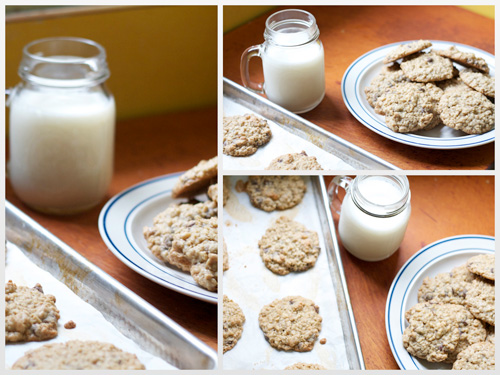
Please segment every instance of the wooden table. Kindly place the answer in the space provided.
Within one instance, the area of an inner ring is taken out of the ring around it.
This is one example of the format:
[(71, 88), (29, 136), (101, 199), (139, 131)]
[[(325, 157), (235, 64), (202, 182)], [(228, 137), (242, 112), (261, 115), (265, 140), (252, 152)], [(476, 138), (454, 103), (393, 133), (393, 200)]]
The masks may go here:
[[(346, 251), (341, 244), (340, 249), (364, 358), (367, 369), (398, 369), (397, 365), (390, 350), (385, 329), (385, 307), (387, 294), (394, 278), (401, 267), (412, 255), (426, 245), (443, 238), (456, 235), (473, 234), (494, 235), (494, 176), (411, 176), (410, 181), (412, 211), (408, 227), (401, 247), (395, 254), (383, 261), (372, 263), (359, 260)], [(338, 216), (334, 214), (335, 225), (338, 226)], [(325, 177), (326, 183), (329, 184), (331, 177)]]
[(115, 170), (111, 185), (104, 201), (97, 207), (83, 214), (61, 217), (41, 214), (30, 209), (18, 200), (7, 180), (6, 185), (6, 198), (12, 203), (70, 246), (113, 277), (157, 308), (211, 347), (217, 350), (217, 306), (191, 298), (165, 288), (147, 279), (128, 268), (109, 251), (100, 236), (97, 223), (100, 211), (106, 201), (117, 193), (143, 180), (170, 173), (185, 170), (195, 165), (202, 159), (207, 159), (217, 155), (217, 108), (211, 108), (187, 113), (178, 113), (118, 122), (116, 129)]
[[(390, 162), (400, 168), (409, 170), (420, 169), (485, 169), (494, 161), (494, 144), (460, 150), (429, 150), (401, 144), (390, 140), (376, 134), (361, 124), (350, 114), (343, 101), (341, 93), (341, 81), (344, 73), (351, 63), (366, 52), (386, 44), (407, 40), (423, 39), (444, 40), (470, 45), (494, 54), (494, 21), (461, 8), (450, 6), (372, 6), (363, 7), (349, 6), (327, 6), (325, 7), (299, 7), (310, 12), (316, 17), (325, 51), (326, 96), (320, 105), (310, 112), (300, 115), (308, 120), (352, 143)], [(249, 46), (262, 43), (266, 19), (272, 11), (224, 35), (223, 43), (223, 58), (224, 76), (242, 85), (239, 66), (241, 54)], [(259, 82), (263, 80), (259, 59), (252, 59), (250, 70), (254, 73), (253, 80)]]

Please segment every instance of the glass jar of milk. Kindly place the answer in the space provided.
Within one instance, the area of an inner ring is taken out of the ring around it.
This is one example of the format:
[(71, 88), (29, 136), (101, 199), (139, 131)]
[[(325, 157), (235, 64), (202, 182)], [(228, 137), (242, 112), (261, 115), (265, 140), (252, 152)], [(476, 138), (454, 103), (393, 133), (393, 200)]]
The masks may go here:
[(112, 177), (114, 146), (115, 118), (115, 101), (104, 85), (109, 75), (104, 48), (91, 40), (64, 37), (43, 39), (32, 42), (24, 47), (22, 60), (18, 72), (23, 81), (11, 91), (7, 103), (10, 107), (10, 120), (9, 141), (10, 157), (8, 167), (8, 175), (15, 193), (26, 204), (39, 211), (58, 214), (70, 214), (88, 209), (98, 204), (104, 197)]
[[(334, 178), (328, 189), (332, 208), (340, 214), (338, 229), (340, 238), (344, 247), (352, 254), (358, 258), (368, 261), (378, 261), (387, 258), (397, 250), (402, 242), (408, 223), (411, 211), (409, 182), (406, 176), (393, 176), (363, 175), (353, 179), (343, 176), (338, 176)], [(346, 193), (340, 208), (340, 201), (338, 194), (340, 187), (345, 189)]]
[[(267, 20), (264, 34), (265, 42), (260, 45), (252, 46), (246, 49), (241, 58), (241, 76), (244, 86), (260, 94), (266, 94), (269, 100), (295, 113), (301, 113), (309, 111), (316, 107), (322, 100), (325, 94), (325, 75), (323, 46), (319, 38), (319, 29), (313, 15), (303, 10), (290, 9), (277, 12), (271, 15)], [(256, 83), (251, 81), (248, 67), (250, 59), (255, 56), (262, 58), (264, 83)]]

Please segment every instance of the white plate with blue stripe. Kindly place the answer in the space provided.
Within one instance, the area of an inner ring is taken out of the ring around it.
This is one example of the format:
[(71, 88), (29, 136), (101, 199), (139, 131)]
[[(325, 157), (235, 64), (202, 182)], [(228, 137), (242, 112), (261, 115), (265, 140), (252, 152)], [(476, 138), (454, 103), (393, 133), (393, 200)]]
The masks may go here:
[[(417, 147), (433, 149), (457, 149), (474, 147), (486, 144), (495, 140), (495, 129), (483, 134), (470, 135), (443, 125), (439, 125), (432, 130), (409, 133), (395, 133), (387, 127), (383, 116), (376, 114), (366, 99), (364, 90), (379, 73), (384, 65), (382, 61), (389, 51), (401, 44), (408, 43), (412, 41), (403, 41), (380, 47), (366, 53), (353, 62), (344, 75), (341, 86), (343, 99), (345, 104), (353, 116), (366, 127), (378, 134), (394, 141)], [(491, 54), (477, 48), (457, 43), (442, 41), (432, 41), (432, 49), (447, 49), (454, 44), (461, 51), (474, 53), (476, 56), (484, 58), (490, 69), (490, 75), (495, 76), (495, 57)], [(462, 69), (461, 65), (455, 64), (458, 69)]]
[(154, 217), (173, 203), (182, 201), (171, 198), (171, 191), (180, 174), (170, 174), (142, 182), (129, 188), (118, 194), (108, 201), (101, 211), (99, 218), (99, 230), (102, 238), (108, 247), (116, 257), (133, 270), (147, 278), (165, 287), (186, 295), (211, 303), (217, 303), (217, 293), (211, 292), (198, 286), (189, 273), (184, 272), (157, 259), (148, 248), (143, 235), (143, 227), (152, 225)]
[(404, 316), (405, 312), (418, 302), (418, 290), (425, 277), (434, 277), (439, 273), (451, 271), (454, 267), (462, 265), (472, 256), (485, 253), (494, 253), (495, 249), (494, 237), (479, 235), (462, 235), (448, 238), (437, 241), (425, 247), (412, 256), (399, 271), (393, 282), (388, 294), (385, 314), (387, 335), (390, 347), (396, 361), (401, 369), (406, 370), (437, 369), (451, 369), (451, 364), (439, 363), (433, 363), (411, 356), (403, 346), (402, 338), (404, 329), (408, 326)]

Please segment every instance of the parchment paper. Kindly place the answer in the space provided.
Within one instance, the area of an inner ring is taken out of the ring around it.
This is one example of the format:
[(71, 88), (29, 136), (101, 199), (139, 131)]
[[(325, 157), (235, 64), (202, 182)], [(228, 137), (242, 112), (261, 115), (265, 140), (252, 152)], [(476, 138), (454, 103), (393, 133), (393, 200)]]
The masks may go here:
[[(258, 148), (257, 152), (252, 155), (244, 157), (234, 157), (223, 154), (223, 166), (225, 170), (262, 170), (266, 168), (275, 157), (290, 153), (297, 153), (304, 151), (310, 156), (315, 156), (324, 170), (353, 170), (354, 168), (337, 157), (325, 151), (319, 147), (308, 141), (283, 129), (283, 128), (272, 121), (267, 120), (269, 126), (272, 132), (272, 139), (265, 145)], [(224, 116), (242, 115), (249, 113), (253, 113), (258, 116), (263, 117), (224, 96), (223, 104), (224, 112)]]
[[(297, 362), (318, 363), (329, 369), (349, 369), (346, 350), (335, 293), (329, 269), (323, 233), (321, 229), (320, 221), (314, 198), (312, 184), (307, 176), (307, 191), (302, 202), (292, 209), (267, 213), (252, 206), (246, 193), (235, 192), (235, 182), (240, 179), (246, 181), (247, 177), (229, 177), (231, 192), (224, 210), (223, 223), (223, 236), (226, 242), (229, 254), (229, 269), (223, 275), (223, 293), (240, 305), (245, 315), (246, 320), (241, 338), (233, 349), (223, 355), (223, 369), (282, 369)], [(295, 295), (299, 295), (313, 300), (320, 308), (319, 313), (323, 319), (321, 332), (312, 352), (290, 352), (278, 351), (270, 346), (259, 326), (258, 315), (262, 307), (276, 299)], [(273, 273), (266, 268), (259, 254), (258, 242), (272, 222), (283, 215), (303, 224), (308, 228), (318, 232), (321, 249), (316, 265), (307, 271), (280, 276)], [(327, 340), (325, 346), (318, 343), (323, 337)]]
[[(53, 294), (56, 298), (56, 305), (60, 312), (60, 318), (58, 324), (58, 337), (47, 341), (23, 343), (10, 343), (5, 345), (5, 358), (6, 368), (10, 368), (16, 360), (23, 356), (25, 352), (49, 343), (63, 342), (76, 339), (108, 342), (125, 351), (136, 354), (138, 358), (148, 370), (163, 369), (176, 369), (162, 359), (142, 350), (137, 344), (123, 335), (95, 308), (81, 299), (62, 283), (49, 273), (38, 267), (27, 258), (17, 246), (11, 243), (7, 243), (5, 281), (11, 280), (17, 285), (32, 287), (39, 282), (42, 286), (45, 294)], [(77, 326), (73, 329), (65, 329), (64, 324), (70, 320), (74, 321)]]

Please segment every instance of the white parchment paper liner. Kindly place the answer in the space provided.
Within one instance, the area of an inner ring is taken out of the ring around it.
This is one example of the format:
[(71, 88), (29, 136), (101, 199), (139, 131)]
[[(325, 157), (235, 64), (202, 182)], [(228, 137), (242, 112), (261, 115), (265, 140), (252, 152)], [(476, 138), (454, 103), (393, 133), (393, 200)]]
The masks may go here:
[[(229, 270), (224, 273), (223, 282), (223, 293), (240, 305), (245, 315), (246, 320), (241, 338), (233, 349), (223, 355), (223, 369), (275, 369), (280, 370), (297, 362), (318, 363), (329, 369), (349, 369), (340, 317), (330, 273), (324, 239), (317, 210), (311, 181), (307, 177), (307, 191), (302, 202), (292, 209), (267, 213), (252, 206), (246, 193), (237, 193), (234, 188), (236, 181), (240, 179), (247, 181), (247, 177), (230, 177), (231, 191), (230, 197), (225, 207), (222, 227), (229, 254)], [(259, 326), (258, 315), (262, 307), (276, 299), (294, 295), (299, 295), (313, 300), (320, 308), (319, 313), (323, 319), (321, 332), (313, 350), (309, 352), (293, 352), (278, 351), (270, 346)], [(307, 271), (280, 276), (273, 273), (266, 268), (259, 254), (258, 242), (272, 222), (283, 215), (303, 224), (308, 228), (318, 232), (321, 249), (316, 265)], [(324, 346), (319, 343), (321, 338), (328, 340)]]

